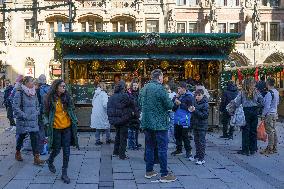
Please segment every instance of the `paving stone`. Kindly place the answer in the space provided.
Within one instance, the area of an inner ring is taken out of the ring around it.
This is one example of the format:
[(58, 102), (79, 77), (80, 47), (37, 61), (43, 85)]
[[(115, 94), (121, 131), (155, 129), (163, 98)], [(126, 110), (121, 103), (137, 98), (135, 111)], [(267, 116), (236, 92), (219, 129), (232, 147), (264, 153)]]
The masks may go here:
[(98, 189), (98, 187), (99, 189), (98, 184), (77, 184), (75, 188), (76, 189)]
[(68, 184), (65, 183), (61, 180), (56, 180), (54, 184), (52, 185), (52, 189), (71, 189), (75, 188), (76, 182), (75, 180), (70, 180), (72, 181)]
[(26, 189), (29, 185), (31, 181), (32, 180), (13, 180), (9, 182), (4, 188), (5, 189)]
[(137, 186), (134, 180), (115, 180), (114, 183), (114, 189), (136, 189), (137, 187)]
[(28, 188), (26, 189), (52, 189), (52, 184), (30, 184)]
[(77, 181), (77, 183), (82, 184), (98, 184), (99, 182), (99, 177), (97, 176), (95, 177), (90, 175), (87, 177), (81, 177), (80, 175)]
[(41, 184), (53, 184), (55, 181), (57, 177), (58, 176), (53, 175), (55, 176), (39, 176), (35, 177), (33, 181), (30, 183)]
[(182, 184), (177, 180), (177, 181), (169, 183), (159, 183), (160, 187), (163, 188), (183, 188)]
[(133, 180), (134, 178), (133, 173), (114, 173), (113, 175), (113, 179), (116, 180)]
[(160, 187), (159, 183), (150, 183), (148, 184), (137, 184), (137, 188), (140, 189), (160, 189)]
[(114, 182), (112, 181), (107, 182), (105, 181), (100, 181), (99, 183), (99, 187), (113, 187), (114, 186)]

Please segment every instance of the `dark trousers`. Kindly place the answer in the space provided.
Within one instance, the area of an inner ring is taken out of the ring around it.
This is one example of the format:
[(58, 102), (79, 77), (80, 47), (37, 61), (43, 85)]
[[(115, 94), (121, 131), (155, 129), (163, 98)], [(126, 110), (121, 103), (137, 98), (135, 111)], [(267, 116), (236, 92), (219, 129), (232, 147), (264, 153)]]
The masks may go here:
[[(29, 134), (31, 142), (32, 150), (34, 155), (37, 154), (39, 154), (38, 143), (38, 132), (29, 132)], [(20, 151), (23, 145), (23, 142), (25, 138), (28, 133), (23, 133), (25, 134), (19, 134), (18, 138), (17, 139), (16, 150), (19, 151)]]
[(13, 113), (12, 106), (6, 106), (7, 116), (8, 119), (10, 123), (10, 126), (15, 126), (15, 124), (16, 126), (15, 121), (13, 117)]
[(184, 143), (184, 147), (187, 153), (190, 153), (192, 148), (190, 144), (189, 133), (189, 128), (183, 128), (183, 126), (177, 125), (175, 125), (174, 132), (175, 137), (176, 141), (176, 150), (181, 151), (182, 151), (182, 142)]
[(243, 127), (242, 128), (242, 150), (245, 152), (253, 151), (251, 152), (257, 151), (257, 123), (258, 125), (257, 108), (255, 107), (245, 107), (244, 110), (245, 117), (246, 121), (246, 125)]
[(38, 136), (39, 143), (38, 141), (39, 145), (39, 150), (41, 154), (43, 152), (44, 144), (45, 139), (46, 135), (45, 127), (41, 119), (40, 120), (40, 115), (39, 118), (39, 138)]
[(194, 136), (194, 140), (196, 148), (196, 153), (195, 158), (201, 161), (204, 160), (205, 155), (206, 141), (205, 137), (206, 135), (206, 130), (201, 130), (195, 129), (193, 130)]
[(230, 125), (230, 121), (231, 117), (228, 113), (222, 113), (222, 118), (223, 132), (223, 136), (225, 136), (232, 137), (234, 132), (234, 127)]
[(70, 154), (70, 149), (72, 134), (70, 126), (69, 128), (63, 129), (53, 129), (53, 147), (50, 155), (48, 161), (53, 164), (55, 157), (60, 153), (61, 147), (63, 151), (63, 164), (62, 169), (67, 169), (68, 167), (69, 160)]
[(126, 151), (127, 142), (128, 134), (128, 127), (126, 126), (116, 126), (116, 132), (114, 148), (113, 154), (116, 155), (120, 155), (118, 156), (122, 159), (126, 157), (125, 153)]
[(146, 150), (145, 148), (146, 154), (146, 172), (150, 172), (153, 171), (154, 164), (155, 162), (154, 153), (156, 145), (158, 145), (158, 154), (160, 166), (160, 172), (162, 177), (167, 175), (168, 174), (167, 165), (167, 160), (168, 140), (168, 131), (166, 130), (161, 131), (149, 130), (145, 130), (145, 134)]

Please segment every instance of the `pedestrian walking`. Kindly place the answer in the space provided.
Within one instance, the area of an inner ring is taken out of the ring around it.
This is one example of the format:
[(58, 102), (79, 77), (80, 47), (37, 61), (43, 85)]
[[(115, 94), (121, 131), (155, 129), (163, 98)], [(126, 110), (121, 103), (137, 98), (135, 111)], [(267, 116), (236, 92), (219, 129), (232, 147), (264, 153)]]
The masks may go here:
[(176, 143), (176, 150), (170, 154), (176, 156), (182, 154), (182, 147), (183, 147), (182, 143), (184, 143), (184, 147), (186, 151), (186, 158), (190, 158), (192, 155), (191, 150), (192, 148), (190, 144), (189, 133), (191, 114), (189, 111), (189, 106), (190, 108), (193, 104), (193, 94), (187, 90), (187, 84), (184, 82), (180, 82), (178, 88), (178, 93), (174, 99), (173, 98), (174, 103), (174, 107), (173, 109), (175, 113), (174, 114), (174, 132)]
[(264, 108), (262, 114), (262, 116), (265, 122), (265, 126), (266, 132), (268, 135), (268, 144), (266, 148), (262, 151), (259, 153), (266, 155), (270, 154), (277, 153), (277, 145), (278, 141), (277, 134), (276, 125), (276, 121), (278, 117), (278, 113), (277, 111), (279, 103), (279, 92), (275, 89), (274, 84), (275, 86), (275, 79), (273, 78), (268, 78), (266, 82), (266, 84), (268, 91), (265, 96), (264, 99)]
[(209, 108), (208, 100), (203, 90), (198, 88), (195, 92), (195, 99), (194, 106), (189, 107), (189, 111), (192, 112), (192, 120), (191, 120), (193, 128), (194, 139), (196, 151), (195, 155), (190, 157), (189, 158), (190, 161), (196, 161), (196, 165), (201, 165), (205, 163), (205, 158), (206, 138), (206, 132), (208, 128), (208, 124)]
[(78, 142), (77, 131), (77, 126), (78, 122), (75, 114), (73, 110), (74, 108), (72, 100), (69, 94), (66, 89), (66, 85), (63, 80), (59, 79), (53, 80), (53, 82), (44, 100), (45, 108), (44, 106), (45, 114), (45, 124), (47, 128), (48, 137), (49, 141), (49, 147), (51, 151), (50, 155), (47, 161), (48, 167), (51, 173), (55, 173), (56, 169), (53, 163), (55, 158), (60, 152), (62, 147), (63, 153), (63, 162), (61, 179), (65, 183), (70, 184), (70, 179), (67, 174), (67, 172), (70, 156), (70, 145), (75, 146), (79, 148)]
[(40, 159), (40, 156), (38, 148), (38, 134), (39, 130), (38, 121), (39, 109), (39, 105), (34, 84), (34, 80), (31, 76), (26, 76), (23, 80), (23, 84), (18, 88), (13, 99), (13, 106), (14, 112), (16, 119), (16, 133), (18, 136), (17, 140), (16, 149), (15, 159), (18, 161), (23, 161), (21, 154), (21, 149), (23, 145), (23, 142), (27, 134), (29, 134), (31, 142), (32, 149), (34, 157), (34, 165), (40, 165), (44, 164), (44, 161)]
[(139, 89), (139, 83), (138, 79), (133, 79), (131, 83), (130, 89), (128, 91), (129, 96), (133, 99), (134, 103), (134, 115), (136, 116), (133, 116), (130, 122), (130, 124), (128, 132), (128, 149), (132, 150), (136, 150), (140, 148), (142, 145), (138, 143), (139, 132), (140, 128), (140, 109), (138, 105)]
[(106, 136), (106, 143), (108, 144), (112, 143), (110, 130), (110, 126), (107, 114), (107, 105), (109, 96), (107, 95), (106, 90), (106, 84), (101, 82), (97, 85), (93, 98), (92, 103), (93, 109), (92, 107), (91, 122), (91, 128), (95, 128), (96, 130), (95, 136), (96, 138), (96, 145), (100, 145), (104, 143), (101, 142), (101, 134), (105, 132)]
[(238, 154), (247, 155), (247, 156), (255, 154), (258, 149), (257, 148), (257, 136), (258, 114), (258, 109), (263, 106), (263, 98), (260, 92), (256, 89), (255, 85), (255, 81), (252, 77), (244, 80), (242, 85), (242, 89), (239, 93), (235, 100), (234, 99), (236, 107), (238, 107), (242, 105), (245, 117), (246, 125), (242, 127), (241, 126), (242, 134), (242, 150), (238, 151)]
[(127, 94), (126, 89), (126, 84), (123, 80), (119, 80), (115, 86), (114, 90), (114, 94), (110, 97), (108, 102), (107, 105), (107, 113), (109, 121), (109, 123), (115, 127), (116, 129), (116, 134), (114, 147), (113, 156), (118, 156), (122, 160), (129, 159), (129, 157), (125, 154), (127, 145), (128, 130), (130, 122), (130, 121), (134, 115), (134, 102), (131, 97)]
[(168, 111), (173, 108), (173, 103), (170, 99), (168, 94), (166, 90), (162, 84), (163, 82), (163, 74), (160, 69), (156, 69), (151, 72), (151, 81), (142, 88), (139, 98), (139, 103), (141, 107), (142, 113), (141, 127), (144, 129), (146, 145), (146, 171), (145, 178), (149, 179), (153, 177), (157, 176), (157, 172), (155, 172), (153, 168), (154, 164), (154, 150), (157, 143), (158, 149), (160, 168), (161, 177), (159, 181), (162, 182), (172, 182), (176, 180), (176, 177), (168, 171), (167, 166), (168, 135), (169, 123), (169, 115)]
[[(169, 120), (170, 118), (169, 124), (169, 128), (168, 132), (169, 142), (176, 143), (175, 137), (174, 134), (174, 111), (170, 110), (169, 113)], [(173, 100), (176, 95), (176, 92), (174, 91), (173, 90), (170, 86), (174, 86), (174, 83), (171, 84), (173, 85), (165, 84), (164, 86), (167, 91), (169, 95), (170, 100)]]
[(260, 81), (257, 82), (256, 85), (257, 90), (260, 92), (263, 97), (265, 97), (266, 94), (268, 90), (267, 87), (265, 80), (265, 76), (263, 74), (260, 78)]
[(223, 93), (221, 97), (220, 111), (221, 113), (221, 120), (223, 127), (223, 135), (219, 137), (222, 138), (234, 139), (233, 138), (234, 127), (229, 124), (230, 122), (231, 116), (226, 109), (226, 107), (230, 102), (236, 98), (238, 94), (238, 90), (237, 86), (232, 82), (234, 81), (228, 81), (226, 89)]
[(14, 127), (16, 126), (16, 125), (13, 115), (12, 102), (10, 96), (12, 91), (14, 87), (11, 83), (9, 79), (5, 80), (5, 87), (6, 85), (4, 92), (4, 98), (3, 105), (5, 106), (7, 113), (7, 117), (9, 121), (10, 125), (10, 127), (5, 129), (6, 130), (10, 130)]
[(44, 99), (48, 92), (50, 88), (50, 85), (47, 84), (46, 76), (43, 74), (41, 74), (37, 80), (38, 84), (38, 88), (36, 90), (39, 103), (40, 114), (39, 117), (39, 148), (41, 155), (45, 155), (48, 154), (47, 147), (47, 138), (46, 131), (43, 120), (44, 116)]

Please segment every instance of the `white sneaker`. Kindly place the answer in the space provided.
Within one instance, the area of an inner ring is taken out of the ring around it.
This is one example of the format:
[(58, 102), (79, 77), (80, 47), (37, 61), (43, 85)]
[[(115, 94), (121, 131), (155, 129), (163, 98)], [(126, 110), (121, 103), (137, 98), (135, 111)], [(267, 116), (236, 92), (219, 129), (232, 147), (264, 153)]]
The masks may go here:
[(198, 160), (193, 157), (195, 156), (192, 156), (188, 158), (189, 161), (193, 161), (191, 162)]
[(196, 163), (196, 165), (201, 165), (205, 164), (205, 160), (200, 161), (199, 159)]
[(9, 130), (11, 131), (15, 131), (16, 130), (16, 126), (11, 126), (13, 127)]

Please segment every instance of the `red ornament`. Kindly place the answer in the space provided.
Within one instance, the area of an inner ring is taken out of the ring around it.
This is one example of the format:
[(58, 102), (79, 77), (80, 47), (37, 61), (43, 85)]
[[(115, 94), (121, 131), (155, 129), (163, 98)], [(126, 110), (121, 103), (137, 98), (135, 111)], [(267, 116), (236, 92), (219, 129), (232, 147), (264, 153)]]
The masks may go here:
[(259, 79), (258, 77), (259, 75), (259, 71), (257, 66), (255, 70), (255, 76), (254, 74), (255, 80), (256, 81), (260, 80)]
[(238, 79), (240, 83), (243, 79), (243, 76), (240, 69), (238, 69)]

